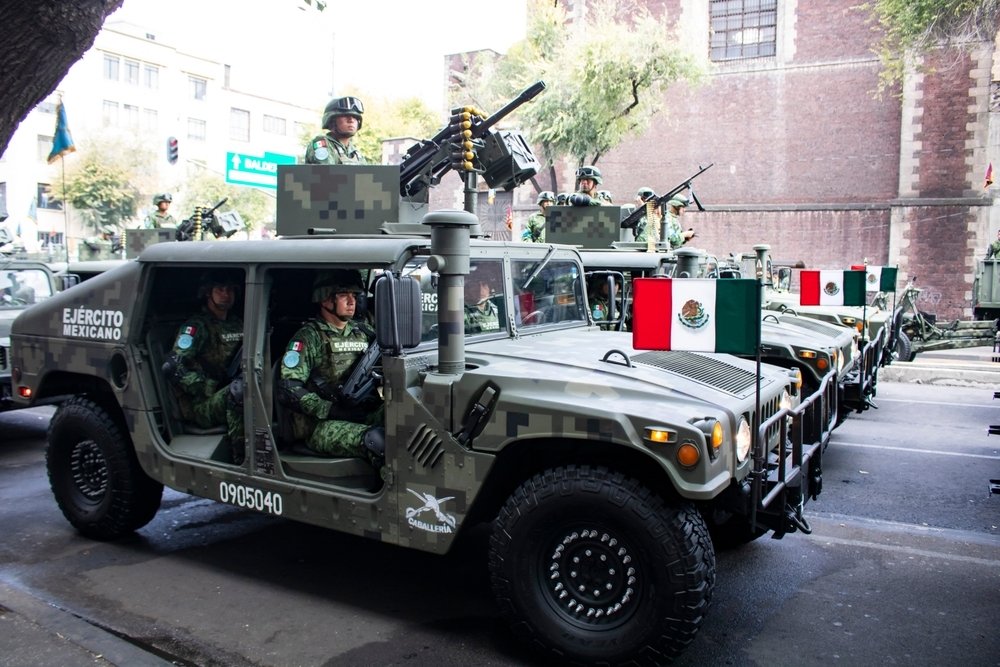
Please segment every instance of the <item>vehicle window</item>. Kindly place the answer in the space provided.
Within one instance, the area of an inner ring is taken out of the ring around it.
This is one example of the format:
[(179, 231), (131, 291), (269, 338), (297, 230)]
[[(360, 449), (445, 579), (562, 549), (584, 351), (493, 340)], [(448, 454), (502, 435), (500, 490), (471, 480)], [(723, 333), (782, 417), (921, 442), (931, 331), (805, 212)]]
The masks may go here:
[(465, 280), (465, 331), (467, 335), (483, 333), (494, 333), (506, 328), (504, 282), (501, 262), (497, 260), (471, 261), (469, 274)]
[(582, 277), (576, 262), (564, 260), (554, 260), (546, 263), (535, 260), (519, 260), (511, 262), (515, 291), (515, 321), (519, 327), (530, 327), (555, 323), (586, 322), (586, 302), (583, 292)]
[(48, 275), (41, 269), (8, 269), (0, 272), (0, 307), (8, 308), (13, 307), (21, 307), (42, 301), (52, 296), (52, 288)]

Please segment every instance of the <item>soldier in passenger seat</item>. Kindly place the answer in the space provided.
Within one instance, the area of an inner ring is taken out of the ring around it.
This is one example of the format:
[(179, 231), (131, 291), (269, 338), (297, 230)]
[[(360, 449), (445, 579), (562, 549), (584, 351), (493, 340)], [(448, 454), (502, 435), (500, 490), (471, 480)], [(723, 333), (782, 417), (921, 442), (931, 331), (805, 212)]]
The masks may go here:
[(318, 305), (318, 316), (304, 325), (292, 336), (280, 365), (281, 378), (278, 387), (278, 400), (292, 412), (294, 437), (317, 454), (332, 457), (364, 457), (379, 471), (384, 465), (384, 450), (383, 405), (380, 399), (371, 399), (358, 405), (352, 405), (340, 394), (339, 388), (370, 344), (364, 325), (354, 320), (359, 295), (365, 291), (359, 271), (339, 269), (320, 273), (313, 283), (312, 301)]

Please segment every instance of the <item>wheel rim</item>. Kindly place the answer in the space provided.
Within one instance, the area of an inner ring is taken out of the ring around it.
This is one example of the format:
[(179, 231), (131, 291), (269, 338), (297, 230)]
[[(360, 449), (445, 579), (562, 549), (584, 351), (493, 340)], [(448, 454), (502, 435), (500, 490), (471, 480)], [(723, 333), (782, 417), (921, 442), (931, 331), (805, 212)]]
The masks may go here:
[(540, 574), (547, 601), (554, 612), (566, 621), (584, 629), (608, 629), (624, 624), (635, 612), (641, 600), (645, 584), (633, 548), (609, 531), (593, 528), (567, 531), (543, 552), (543, 562)]
[(102, 500), (108, 489), (108, 468), (106, 458), (96, 442), (92, 440), (84, 440), (75, 444), (70, 459), (70, 470), (75, 487), (79, 494), (86, 500), (93, 503), (98, 503)]

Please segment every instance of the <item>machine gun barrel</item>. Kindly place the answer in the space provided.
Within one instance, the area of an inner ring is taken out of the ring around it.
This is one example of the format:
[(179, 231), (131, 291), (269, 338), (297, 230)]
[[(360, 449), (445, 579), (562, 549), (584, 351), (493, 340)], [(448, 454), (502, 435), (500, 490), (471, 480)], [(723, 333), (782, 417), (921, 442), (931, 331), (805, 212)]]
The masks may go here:
[[(400, 194), (405, 197), (415, 196), (432, 184), (438, 182), (442, 176), (452, 168), (449, 152), (448, 140), (456, 136), (457, 128), (450, 123), (430, 139), (416, 144), (404, 156), (400, 169)], [(469, 129), (472, 140), (480, 139), (497, 123), (516, 109), (542, 92), (545, 88), (545, 81), (537, 81), (519, 94), (495, 113), (482, 120), (473, 120)]]
[[(657, 197), (653, 203), (654, 207), (659, 207), (684, 190), (690, 188), (692, 181), (713, 166), (715, 163), (711, 163), (704, 167), (700, 167), (698, 171), (678, 185), (664, 194)], [(620, 222), (620, 228), (634, 228), (645, 214), (647, 208), (643, 206), (636, 209)], [(703, 210), (699, 203), (699, 209)]]
[(207, 211), (202, 214), (202, 218), (208, 218), (212, 216), (216, 210), (217, 210), (228, 201), (228, 197), (224, 198), (213, 207)]

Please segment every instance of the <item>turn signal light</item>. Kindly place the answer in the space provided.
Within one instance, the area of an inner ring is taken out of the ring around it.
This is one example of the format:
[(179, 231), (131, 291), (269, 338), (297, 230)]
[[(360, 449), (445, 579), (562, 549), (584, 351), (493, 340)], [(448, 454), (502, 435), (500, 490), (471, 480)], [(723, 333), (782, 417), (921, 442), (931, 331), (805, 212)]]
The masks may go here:
[(33, 393), (30, 387), (24, 386), (19, 386), (18, 389), (18, 395), (22, 398), (31, 398)]
[(676, 459), (679, 465), (685, 468), (694, 468), (700, 460), (700, 452), (696, 445), (690, 442), (685, 442), (678, 447), (676, 454)]

